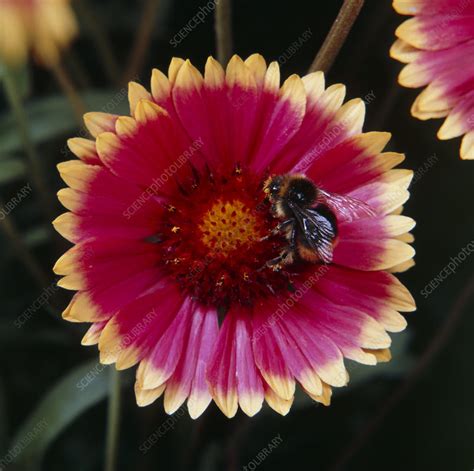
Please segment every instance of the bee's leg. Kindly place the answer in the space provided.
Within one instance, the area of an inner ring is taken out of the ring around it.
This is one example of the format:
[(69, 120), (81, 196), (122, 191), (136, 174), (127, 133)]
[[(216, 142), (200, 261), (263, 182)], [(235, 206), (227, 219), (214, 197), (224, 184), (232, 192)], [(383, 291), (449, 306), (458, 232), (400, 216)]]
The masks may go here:
[(293, 231), (294, 229), (295, 220), (294, 218), (290, 218), (290, 219), (284, 221), (279, 224), (278, 225), (277, 227), (272, 230), (273, 231), (271, 232), (276, 234), (280, 232), (286, 228), (290, 226), (293, 226)]
[(279, 233), (284, 229), (290, 226), (290, 225), (294, 225), (295, 221), (293, 218), (292, 218), (278, 224), (275, 228), (270, 231), (268, 235), (260, 239), (260, 241), (264, 241), (269, 239), (271, 237), (278, 234)]
[(264, 265), (257, 270), (257, 272), (260, 272), (267, 268), (271, 267), (275, 267), (279, 265), (286, 257), (287, 256), (287, 252), (285, 249), (279, 256), (267, 261)]
[[(279, 256), (267, 261), (266, 263), (259, 271), (263, 270), (265, 268), (272, 267), (275, 269), (280, 269), (282, 264), (285, 265), (293, 262), (296, 250), (296, 242), (297, 232), (295, 226), (293, 225), (290, 235), (289, 239), (290, 243), (289, 247), (281, 252)], [(290, 220), (282, 222), (285, 226), (289, 226), (290, 223), (294, 223), (294, 220)]]
[(281, 269), (281, 265), (283, 264), (290, 263), (293, 258), (293, 253), (295, 252), (291, 249), (284, 249), (279, 256), (267, 261), (266, 264), (259, 270), (263, 270), (265, 268), (274, 268), (272, 269), (277, 270)]
[(296, 242), (297, 232), (295, 226), (293, 225), (290, 236), (290, 249), (293, 253), (296, 249)]

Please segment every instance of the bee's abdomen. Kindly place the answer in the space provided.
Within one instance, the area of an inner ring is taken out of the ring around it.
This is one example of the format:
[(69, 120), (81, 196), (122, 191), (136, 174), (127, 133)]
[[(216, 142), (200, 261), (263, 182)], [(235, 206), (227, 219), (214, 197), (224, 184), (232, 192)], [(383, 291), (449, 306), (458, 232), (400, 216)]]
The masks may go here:
[(318, 254), (313, 248), (309, 247), (309, 245), (304, 237), (302, 237), (303, 240), (298, 243), (297, 244), (296, 250), (298, 254), (299, 257), (303, 260), (313, 263), (320, 261), (320, 258)]

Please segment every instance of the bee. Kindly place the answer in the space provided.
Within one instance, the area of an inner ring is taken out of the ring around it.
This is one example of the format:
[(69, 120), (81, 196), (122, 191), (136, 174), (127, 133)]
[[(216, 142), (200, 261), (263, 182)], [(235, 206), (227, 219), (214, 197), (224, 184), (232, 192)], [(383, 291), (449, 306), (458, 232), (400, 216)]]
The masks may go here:
[(374, 212), (366, 203), (351, 197), (329, 193), (317, 186), (312, 180), (301, 174), (270, 176), (264, 183), (264, 190), (272, 206), (273, 216), (282, 221), (263, 240), (279, 233), (284, 234), (289, 244), (278, 257), (268, 261), (266, 266), (276, 269), (284, 265), (292, 263), (298, 259), (313, 263), (321, 262), (327, 264), (331, 263), (333, 258), (333, 250), (337, 242), (339, 221), (350, 221), (361, 217), (374, 216)]

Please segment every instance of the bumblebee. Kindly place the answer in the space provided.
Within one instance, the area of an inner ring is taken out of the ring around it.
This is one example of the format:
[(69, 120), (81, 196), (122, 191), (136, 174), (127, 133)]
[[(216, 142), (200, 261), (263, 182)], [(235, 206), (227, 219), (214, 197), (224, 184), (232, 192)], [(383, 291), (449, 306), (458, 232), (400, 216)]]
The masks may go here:
[(277, 258), (267, 261), (267, 266), (277, 268), (283, 265), (292, 263), (298, 259), (313, 263), (331, 263), (333, 258), (333, 250), (337, 242), (339, 220), (346, 221), (374, 215), (372, 209), (360, 200), (346, 196), (333, 194), (319, 188), (312, 180), (301, 174), (288, 174), (269, 177), (264, 184), (264, 190), (272, 206), (272, 212), (274, 216), (282, 221), (270, 233), (265, 239), (280, 233), (285, 236), (289, 244)]

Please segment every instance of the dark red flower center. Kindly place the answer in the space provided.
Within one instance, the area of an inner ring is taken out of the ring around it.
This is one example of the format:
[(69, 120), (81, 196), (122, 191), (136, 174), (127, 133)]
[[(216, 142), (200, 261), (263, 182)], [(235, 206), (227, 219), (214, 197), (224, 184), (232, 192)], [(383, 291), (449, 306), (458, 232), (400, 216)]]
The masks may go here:
[(208, 170), (192, 172), (192, 177), (178, 183), (176, 193), (170, 197), (166, 204), (160, 230), (158, 246), (162, 252), (162, 262), (166, 270), (174, 277), (185, 292), (206, 305), (213, 305), (225, 311), (232, 303), (248, 306), (254, 305), (258, 299), (288, 290), (291, 285), (291, 276), (285, 267), (269, 267), (266, 262), (278, 256), (287, 245), (286, 239), (280, 235), (265, 238), (279, 222), (272, 216), (269, 204), (262, 189), (264, 181), (237, 167), (231, 172), (212, 173)]

